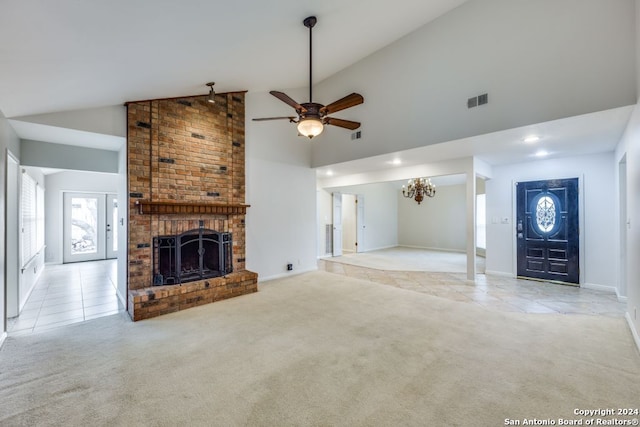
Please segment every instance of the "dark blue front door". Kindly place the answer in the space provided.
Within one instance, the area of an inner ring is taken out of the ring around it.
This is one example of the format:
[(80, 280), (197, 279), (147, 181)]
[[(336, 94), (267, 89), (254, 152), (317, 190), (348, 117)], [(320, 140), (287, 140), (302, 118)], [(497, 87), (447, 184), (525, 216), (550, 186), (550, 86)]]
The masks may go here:
[(578, 199), (578, 178), (525, 182), (517, 182), (517, 215), (516, 219), (517, 247), (517, 276), (579, 284), (579, 232)]

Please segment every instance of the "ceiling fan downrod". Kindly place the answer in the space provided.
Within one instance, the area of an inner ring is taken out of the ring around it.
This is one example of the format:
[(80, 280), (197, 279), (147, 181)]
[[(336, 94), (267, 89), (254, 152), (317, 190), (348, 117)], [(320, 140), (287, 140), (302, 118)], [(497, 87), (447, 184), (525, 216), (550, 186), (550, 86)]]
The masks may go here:
[(312, 81), (313, 83), (312, 76), (312, 29), (317, 22), (317, 18), (315, 16), (311, 16), (304, 19), (303, 23), (309, 30), (309, 103), (313, 103), (312, 96)]

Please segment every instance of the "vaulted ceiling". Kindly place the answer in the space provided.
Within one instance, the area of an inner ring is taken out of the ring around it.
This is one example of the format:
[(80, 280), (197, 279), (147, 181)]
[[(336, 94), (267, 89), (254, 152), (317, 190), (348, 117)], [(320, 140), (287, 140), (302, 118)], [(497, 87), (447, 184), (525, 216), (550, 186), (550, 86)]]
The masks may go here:
[(127, 101), (207, 93), (206, 82), (215, 81), (218, 92), (240, 90), (259, 91), (307, 87), (308, 31), (301, 23), (310, 14), (319, 17), (313, 38), (322, 39), (314, 48), (316, 82), (326, 78), (465, 2), (467, 0), (348, 0), (205, 1), (201, 0), (109, 0), (89, 1), (67, 0), (31, 0), (18, 2), (2, 2), (0, 9), (0, 110), (9, 118), (28, 115), (122, 104)]

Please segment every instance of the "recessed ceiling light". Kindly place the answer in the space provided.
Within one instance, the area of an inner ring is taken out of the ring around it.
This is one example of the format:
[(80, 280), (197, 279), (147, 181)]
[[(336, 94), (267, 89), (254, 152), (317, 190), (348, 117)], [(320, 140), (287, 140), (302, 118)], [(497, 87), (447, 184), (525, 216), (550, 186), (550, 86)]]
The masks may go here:
[(333, 174), (334, 174), (332, 170), (328, 170), (326, 173), (327, 176), (333, 176)]
[(395, 165), (399, 165), (403, 163), (402, 162), (400, 159), (395, 159), (391, 161), (391, 164)]
[(524, 140), (525, 143), (532, 143), (536, 142), (540, 140), (540, 137), (536, 135), (531, 135), (524, 138)]
[(536, 158), (537, 157), (544, 157), (550, 154), (545, 150), (540, 150), (535, 153)]

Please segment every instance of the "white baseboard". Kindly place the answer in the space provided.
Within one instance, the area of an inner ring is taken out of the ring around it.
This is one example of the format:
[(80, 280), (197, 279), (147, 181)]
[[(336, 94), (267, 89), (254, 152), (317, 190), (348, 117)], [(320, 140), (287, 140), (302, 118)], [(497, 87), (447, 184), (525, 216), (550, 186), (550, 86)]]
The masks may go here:
[(389, 246), (378, 247), (372, 248), (367, 248), (362, 250), (361, 252), (369, 252), (381, 250), (394, 248), (400, 246), (398, 245), (391, 245)]
[(3, 332), (1, 336), (0, 334), (0, 348), (1, 348), (5, 341), (8, 335), (7, 336), (7, 332)]
[(485, 270), (485, 275), (492, 275), (496, 276), (505, 277), (514, 278), (514, 275), (512, 273), (508, 272), (497, 271), (489, 270)]
[(293, 270), (288, 272), (283, 273), (265, 277), (260, 277), (259, 275), (258, 282), (259, 284), (265, 282), (286, 277), (298, 275), (318, 270), (317, 266), (311, 267), (304, 269)]
[(118, 298), (122, 304), (125, 308), (125, 312), (126, 311), (128, 310), (127, 303), (127, 299), (123, 296), (119, 290), (119, 289), (116, 288), (116, 294)]
[(601, 291), (610, 293), (617, 294), (617, 290), (614, 286), (610, 286), (595, 284), (589, 283), (585, 283), (581, 285), (582, 288)]
[(639, 352), (640, 352), (640, 336), (634, 325), (634, 324), (628, 311), (625, 315), (628, 325), (630, 329), (636, 345)]
[(441, 252), (462, 253), (466, 253), (466, 250), (452, 249), (445, 248), (429, 247), (418, 246), (408, 245), (398, 245), (395, 247), (401, 247), (414, 249), (418, 249), (434, 251)]

